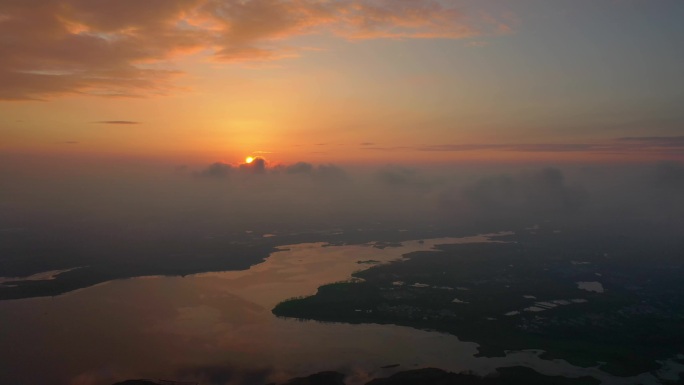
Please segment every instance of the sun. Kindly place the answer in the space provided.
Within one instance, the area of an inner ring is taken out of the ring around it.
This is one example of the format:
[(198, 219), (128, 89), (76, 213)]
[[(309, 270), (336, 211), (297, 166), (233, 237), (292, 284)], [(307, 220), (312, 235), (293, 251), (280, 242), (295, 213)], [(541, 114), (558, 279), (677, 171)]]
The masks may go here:
[(253, 162), (254, 160), (254, 158), (250, 156), (249, 156), (245, 158), (245, 162), (248, 163), (248, 164)]

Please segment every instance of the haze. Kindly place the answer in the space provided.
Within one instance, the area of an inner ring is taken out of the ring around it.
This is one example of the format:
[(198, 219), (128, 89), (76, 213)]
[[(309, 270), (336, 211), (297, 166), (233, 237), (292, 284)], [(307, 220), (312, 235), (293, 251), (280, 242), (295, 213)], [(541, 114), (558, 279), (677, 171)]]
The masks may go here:
[[(682, 363), (684, 300), (675, 272), (681, 272), (684, 225), (684, 2), (677, 0), (145, 0), (0, 0), (0, 337), (13, 338), (12, 347), (0, 342), (0, 382), (48, 381), (59, 384), (107, 385), (142, 375), (219, 384), (260, 384), (214, 377), (187, 368), (219, 368), (249, 372), (254, 367), (219, 357), (243, 349), (230, 338), (250, 339), (240, 328), (277, 326), (274, 347), (306, 340), (304, 326), (290, 326), (289, 318), (364, 325), (359, 337), (400, 324), (405, 346), (415, 337), (427, 351), (437, 330), (470, 344), (458, 353), (480, 368), (499, 369), (509, 362), (507, 354), (523, 354), (522, 365), (536, 370), (558, 357), (568, 362), (550, 375), (588, 375), (631, 383), (655, 383), (667, 377), (662, 371)], [(84, 348), (97, 338), (70, 347), (49, 341), (76, 340), (78, 335), (54, 333), (46, 320), (51, 310), (62, 325), (79, 325), (97, 335), (110, 322), (75, 320), (71, 307), (86, 315), (99, 308), (99, 295), (119, 304), (102, 310), (161, 324), (174, 317), (196, 317), (212, 332), (228, 330), (224, 318), (233, 311), (241, 323), (224, 336), (160, 337), (147, 323), (129, 317), (111, 336), (129, 348), (113, 351)], [(415, 364), (383, 362), (387, 348), (369, 341), (358, 358), (349, 352), (337, 367), (353, 368), (352, 358), (365, 363), (354, 384)], [(277, 378), (264, 375), (259, 380), (281, 381), (327, 368), (323, 358), (312, 368), (290, 356), (288, 366), (273, 358), (262, 343), (252, 351)], [(150, 350), (193, 343), (193, 357), (160, 355), (147, 373), (144, 354), (131, 363), (129, 351), (141, 338)], [(33, 334), (53, 362), (42, 368), (26, 347), (12, 348)], [(308, 357), (336, 357), (334, 346), (308, 347)], [(450, 362), (450, 356), (431, 354), (416, 360), (426, 367)], [(151, 305), (162, 283), (174, 299)], [(102, 368), (122, 357), (131, 365), (111, 373)], [(317, 334), (329, 336), (330, 325), (316, 323)], [(232, 295), (236, 308), (211, 296)], [(307, 278), (297, 275), (300, 261), (307, 261)], [(449, 370), (472, 370), (466, 363), (442, 367)], [(268, 306), (257, 302), (261, 289), (269, 296)], [(118, 302), (122, 291), (139, 300)], [(334, 327), (353, 336), (354, 326)], [(314, 263), (325, 254), (328, 269)], [(280, 298), (282, 292), (309, 298)], [(530, 348), (547, 352), (531, 358)], [(363, 260), (343, 259), (356, 252)], [(454, 339), (438, 345), (449, 350)], [(352, 343), (347, 337), (329, 343)], [(148, 276), (166, 276), (143, 283)]]

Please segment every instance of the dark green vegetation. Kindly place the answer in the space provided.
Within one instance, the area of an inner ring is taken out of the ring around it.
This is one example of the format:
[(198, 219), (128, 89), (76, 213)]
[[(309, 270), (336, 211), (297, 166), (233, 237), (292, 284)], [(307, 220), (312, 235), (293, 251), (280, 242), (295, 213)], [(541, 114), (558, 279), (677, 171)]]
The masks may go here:
[(26, 256), (26, 249), (21, 249), (22, 253), (5, 252), (0, 260), (2, 275), (13, 277), (47, 270), (76, 269), (64, 272), (49, 280), (22, 280), (10, 281), (0, 284), (0, 300), (57, 295), (111, 280), (150, 275), (162, 275), (179, 276), (210, 271), (237, 270), (248, 269), (251, 265), (263, 261), (275, 248), (268, 244), (249, 244), (224, 241), (202, 242), (188, 242), (168, 240), (162, 244), (151, 247), (134, 249), (123, 245), (114, 245), (108, 249), (92, 252), (100, 258), (90, 259), (73, 254), (69, 255), (62, 249), (46, 249), (39, 244), (27, 250), (35, 254)]
[(289, 380), (284, 384), (288, 385), (345, 385), (344, 380), (345, 377), (342, 373), (330, 371), (322, 372), (307, 376), (308, 377), (300, 377)]
[[(601, 369), (614, 375), (627, 376), (658, 369), (656, 360), (670, 358), (684, 351), (684, 282), (682, 278), (682, 240), (655, 236), (648, 238), (601, 235), (593, 231), (546, 231), (529, 229), (496, 239), (507, 243), (494, 243), (441, 245), (438, 252), (420, 252), (407, 255), (409, 260), (373, 267), (355, 274), (355, 281), (322, 286), (314, 296), (286, 301), (278, 305), (273, 311), (275, 315), (330, 322), (394, 324), (451, 333), (463, 340), (479, 343), (479, 354), (486, 356), (503, 356), (505, 350), (543, 349), (543, 358), (561, 358), (580, 366), (601, 365)], [(580, 290), (575, 282), (600, 282), (606, 292), (600, 293)]]
[(112, 385), (159, 385), (158, 382), (150, 380), (128, 380), (120, 382)]
[[(557, 385), (598, 385), (599, 381), (590, 377), (569, 378), (543, 375), (529, 368), (516, 366), (499, 368), (493, 374), (483, 377), (468, 373), (453, 373), (433, 368), (427, 368), (400, 372), (386, 378), (375, 378), (365, 385), (520, 385), (524, 384)], [(327, 371), (304, 377), (300, 377), (289, 380), (283, 385), (345, 385), (345, 375), (339, 372)], [(153, 385), (159, 383), (148, 380), (127, 380), (113, 385)]]
[(0, 300), (57, 295), (111, 280), (154, 275), (180, 276), (213, 271), (244, 270), (262, 261), (279, 246), (311, 242), (327, 242), (331, 244), (361, 244), (381, 239), (388, 240), (379, 244), (384, 247), (409, 239), (446, 236), (446, 231), (423, 230), (405, 231), (393, 230), (351, 229), (344, 231), (315, 232), (287, 234), (264, 238), (259, 234), (248, 233), (212, 234), (191, 233), (156, 236), (141, 234), (120, 234), (118, 229), (112, 229), (110, 234), (94, 228), (92, 233), (76, 233), (68, 229), (30, 230), (18, 229), (0, 231), (0, 277), (23, 277), (47, 271), (78, 268), (61, 274), (50, 280), (17, 280), (0, 283)]
[[(589, 377), (582, 377), (573, 379), (557, 376), (548, 376), (540, 374), (533, 370), (528, 368), (518, 366), (498, 368), (495, 374), (483, 377), (468, 373), (453, 373), (433, 368), (420, 369), (400, 372), (386, 378), (376, 378), (365, 385), (513, 385), (532, 384), (555, 385), (595, 385), (601, 383), (597, 380)], [(285, 385), (344, 385), (344, 375), (336, 372), (322, 372), (307, 377), (295, 378), (285, 383)]]
[(533, 370), (525, 367), (515, 366), (517, 367), (508, 367), (498, 368), (494, 374), (484, 377), (480, 377), (472, 374), (464, 373), (456, 373), (446, 372), (442, 370), (430, 368), (407, 371), (397, 373), (387, 378), (374, 379), (365, 385), (488, 385), (512, 385), (533, 384), (556, 385), (595, 385), (601, 382), (590, 377), (568, 378), (560, 376), (548, 376), (540, 374)]

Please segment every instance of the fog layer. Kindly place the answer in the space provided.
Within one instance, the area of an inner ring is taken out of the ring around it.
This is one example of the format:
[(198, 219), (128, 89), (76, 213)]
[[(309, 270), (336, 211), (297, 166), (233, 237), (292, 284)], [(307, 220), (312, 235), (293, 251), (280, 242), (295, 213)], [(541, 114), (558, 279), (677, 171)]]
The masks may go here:
[[(265, 236), (275, 238), (294, 234), (326, 234), (365, 230), (380, 230), (422, 234), (431, 230), (441, 234), (505, 230), (547, 223), (560, 228), (564, 226), (595, 228), (619, 234), (640, 231), (677, 234), (684, 228), (684, 167), (678, 163), (664, 163), (629, 166), (602, 165), (565, 167), (533, 166), (515, 168), (423, 167), (394, 166), (346, 168), (330, 164), (270, 164), (264, 159), (258, 158), (250, 164), (217, 163), (192, 167), (135, 164), (59, 166), (45, 163), (1, 167), (0, 230), (4, 270), (1, 275), (33, 273), (40, 269), (69, 267), (102, 258), (113, 259), (156, 254), (155, 263), (161, 263), (176, 243), (188, 258), (197, 258), (202, 249), (193, 246), (209, 242), (248, 243)], [(22, 260), (50, 260), (42, 265), (16, 263)]]

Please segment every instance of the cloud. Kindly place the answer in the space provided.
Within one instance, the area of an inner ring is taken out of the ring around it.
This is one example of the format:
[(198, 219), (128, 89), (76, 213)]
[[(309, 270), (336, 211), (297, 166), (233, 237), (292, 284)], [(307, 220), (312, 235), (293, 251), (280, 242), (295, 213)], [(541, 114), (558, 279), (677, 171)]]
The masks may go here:
[(349, 177), (343, 169), (333, 164), (323, 164), (315, 166), (306, 162), (298, 162), (291, 165), (278, 165), (272, 168), (271, 172), (275, 174), (282, 173), (289, 175), (304, 175), (309, 176), (313, 181), (328, 183), (332, 182), (333, 183), (345, 181), (350, 181)]
[(121, 1), (46, 0), (8, 0), (3, 2), (3, 17), (0, 23), (0, 36), (8, 37), (0, 40), (0, 82), (4, 85), (0, 91), (0, 99), (42, 99), (66, 93), (85, 93), (104, 96), (138, 96), (165, 92), (170, 86), (165, 82), (178, 73), (172, 70), (152, 67), (149, 63), (168, 58), (176, 51), (183, 48), (199, 46), (199, 41), (194, 32), (182, 33), (173, 24), (188, 8), (191, 2), (186, 0), (155, 0), (147, 2)]
[(540, 144), (453, 144), (433, 145), (418, 147), (417, 150), (422, 151), (434, 151), (438, 152), (442, 151), (453, 152), (469, 151), (488, 150), (513, 151), (526, 152), (570, 152), (594, 150), (601, 148), (603, 146), (591, 144), (561, 143), (542, 143)]
[(586, 204), (586, 194), (584, 189), (568, 185), (564, 174), (561, 170), (554, 168), (546, 168), (535, 171), (483, 176), (472, 182), (453, 189), (445, 189), (441, 194), (440, 204), (444, 212), (462, 219), (490, 225), (497, 223), (506, 226), (518, 226), (522, 224), (561, 218), (566, 219), (581, 215)]
[[(6, 173), (6, 187), (0, 193), (5, 205), (0, 205), (0, 228), (26, 228), (46, 243), (46, 248), (87, 260), (85, 250), (105, 244), (103, 260), (117, 261), (129, 257), (177, 258), (171, 255), (185, 255), (189, 258), (216, 252), (228, 242), (248, 240), (245, 230), (254, 231), (254, 236), (268, 233), (281, 235), (342, 229), (349, 239), (366, 236), (356, 229), (391, 231), (395, 235), (401, 228), (428, 234), (434, 230), (442, 234), (516, 229), (549, 222), (557, 229), (576, 225), (591, 231), (595, 227), (628, 231), (675, 232), (680, 235), (684, 228), (684, 166), (674, 162), (644, 165), (567, 165), (563, 169), (508, 166), (436, 165), (388, 166), (378, 170), (357, 166), (342, 170), (339, 166), (302, 163), (274, 166), (266, 164), (262, 173), (221, 162), (181, 170), (172, 165), (106, 164), (99, 161), (77, 162), (78, 167), (63, 167), (55, 173), (55, 159), (33, 159), (4, 153), (0, 165), (20, 165), (28, 172)], [(11, 241), (21, 243), (23, 238), (9, 237)]]
[(589, 143), (519, 143), (515, 144), (493, 143), (477, 143), (443, 144), (408, 147), (394, 147), (364, 146), (363, 150), (391, 151), (407, 150), (429, 152), (453, 152), (486, 151), (525, 152), (531, 153), (536, 152), (563, 153), (567, 152), (586, 153), (624, 153), (647, 152), (668, 152), (676, 154), (684, 154), (684, 136), (664, 136), (662, 137), (625, 137)]
[(400, 166), (390, 165), (382, 168), (375, 173), (375, 179), (382, 184), (394, 188), (411, 187), (409, 188), (428, 190), (434, 185), (434, 182), (427, 179), (422, 173), (417, 170)]
[(272, 60), (296, 55), (298, 50), (279, 43), (290, 37), (313, 34), (330, 34), (351, 40), (389, 38), (398, 39), (415, 39), (438, 38), (457, 39), (481, 34), (488, 28), (493, 32), (496, 22), (490, 18), (475, 20), (452, 6), (447, 6), (436, 0), (337, 0), (328, 1), (296, 0), (285, 1), (270, 0), (253, 0), (249, 1), (209, 1), (202, 7), (216, 22), (219, 30), (217, 41), (219, 47), (216, 53), (217, 59), (229, 61), (258, 60)]
[(319, 165), (313, 174), (314, 179), (325, 182), (330, 182), (335, 183), (349, 180), (346, 172), (341, 168), (332, 164), (328, 164), (326, 165)]
[(249, 163), (244, 163), (239, 165), (239, 170), (251, 173), (260, 174), (264, 173), (266, 171), (267, 163), (265, 159), (261, 157), (256, 157)]
[(288, 42), (291, 38), (306, 35), (319, 35), (350, 40), (379, 39), (453, 39), (501, 33), (505, 18), (499, 18), (474, 10), (466, 12), (455, 6), (435, 0), (149, 0), (3, 0), (0, 18), (0, 61), (0, 100), (44, 100), (67, 94), (86, 94), (111, 97), (124, 96), (146, 96), (164, 94), (174, 91), (173, 79), (182, 74), (173, 68), (173, 58), (201, 51), (209, 51), (216, 61), (231, 62), (271, 61), (296, 56), (308, 48), (294, 46)]
[(369, 146), (365, 147), (362, 147), (363, 150), (382, 151), (389, 151), (408, 150), (415, 150), (416, 148), (417, 147), (401, 146)]
[(111, 120), (107, 121), (98, 121), (94, 123), (104, 124), (123, 125), (135, 125), (140, 124), (142, 123), (138, 121), (118, 120)]
[(310, 174), (314, 171), (314, 167), (310, 164), (305, 162), (299, 162), (292, 165), (288, 166), (285, 167), (285, 172), (289, 174)]
[(527, 152), (576, 152), (595, 151), (610, 148), (610, 146), (603, 144), (571, 143), (539, 143), (517, 144), (483, 143), (473, 143), (469, 144), (450, 144), (428, 145), (412, 147), (401, 146), (393, 147), (381, 147), (377, 146), (371, 147), (364, 147), (365, 150), (386, 151), (408, 150), (428, 152), (452, 152), (485, 151), (489, 150), (500, 151)]
[(489, 45), (489, 42), (485, 41), (472, 41), (465, 44), (466, 47), (484, 47)]
[(437, 167), (410, 167), (389, 165), (369, 173), (345, 170), (332, 164), (316, 165), (301, 162), (289, 165), (264, 166), (241, 165), (237, 167), (216, 163), (203, 170), (201, 176), (224, 178), (230, 176), (231, 184), (213, 186), (223, 192), (221, 196), (234, 207), (249, 208), (250, 218), (255, 220), (262, 217), (289, 218), (297, 212), (299, 225), (324, 222), (331, 227), (349, 225), (356, 221), (409, 228), (429, 225), (486, 228), (511, 228), (549, 221), (571, 223), (625, 223), (642, 220), (657, 223), (682, 217), (684, 210), (684, 168), (680, 162), (665, 162), (639, 167), (594, 166), (585, 170), (572, 167), (562, 169), (550, 167), (503, 171), (448, 170)]
[(210, 165), (206, 168), (198, 173), (199, 176), (217, 178), (224, 178), (230, 175), (233, 169), (233, 167), (229, 164), (224, 163), (220, 162), (217, 162)]
[(684, 147), (684, 136), (652, 136), (650, 137), (626, 137), (618, 138), (618, 141), (625, 143), (629, 143), (635, 145), (645, 146), (664, 147)]

